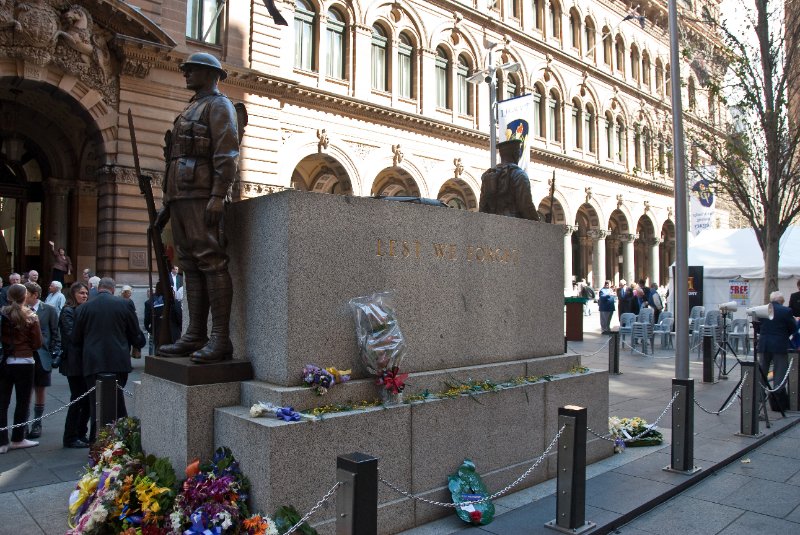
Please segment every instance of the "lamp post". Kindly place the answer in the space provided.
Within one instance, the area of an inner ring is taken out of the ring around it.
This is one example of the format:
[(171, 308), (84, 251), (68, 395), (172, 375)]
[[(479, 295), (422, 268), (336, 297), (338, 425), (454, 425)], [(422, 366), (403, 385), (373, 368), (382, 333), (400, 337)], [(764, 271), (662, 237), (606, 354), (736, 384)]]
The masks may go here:
[(511, 73), (519, 71), (521, 67), (519, 63), (509, 63), (498, 66), (494, 65), (493, 51), (498, 43), (486, 41), (486, 48), (488, 49), (487, 68), (474, 74), (466, 80), (476, 86), (482, 82), (486, 82), (489, 86), (489, 103), (490, 155), (491, 169), (497, 165), (497, 97), (496, 93), (497, 85), (497, 78), (496, 74), (498, 69), (507, 73)]

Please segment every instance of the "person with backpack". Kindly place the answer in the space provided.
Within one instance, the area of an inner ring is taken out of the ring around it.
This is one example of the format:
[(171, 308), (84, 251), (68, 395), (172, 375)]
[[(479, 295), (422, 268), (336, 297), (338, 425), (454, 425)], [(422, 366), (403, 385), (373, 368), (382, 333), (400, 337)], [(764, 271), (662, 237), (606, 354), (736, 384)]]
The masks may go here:
[(582, 297), (588, 300), (584, 305), (584, 316), (588, 316), (592, 314), (590, 303), (595, 300), (595, 292), (591, 286), (591, 285), (586, 283), (585, 278), (581, 282), (581, 297)]

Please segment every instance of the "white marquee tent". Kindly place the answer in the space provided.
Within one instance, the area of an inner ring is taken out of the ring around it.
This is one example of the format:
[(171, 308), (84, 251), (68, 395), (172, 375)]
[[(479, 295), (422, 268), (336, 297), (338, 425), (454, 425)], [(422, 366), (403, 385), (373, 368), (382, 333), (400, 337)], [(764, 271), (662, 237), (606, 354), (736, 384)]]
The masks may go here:
[[(734, 280), (741, 279), (749, 282), (749, 302), (744, 306), (756, 306), (764, 303), (763, 289), (764, 281), (764, 271), (763, 256), (754, 232), (751, 228), (745, 229), (708, 229), (692, 239), (688, 249), (688, 266), (703, 266), (703, 303), (706, 308), (731, 300), (730, 290)], [(779, 279), (779, 289), (785, 296), (788, 304), (788, 296), (797, 290), (797, 281), (800, 276), (800, 227), (789, 227), (780, 242)], [(740, 317), (744, 314), (741, 309), (735, 316)]]

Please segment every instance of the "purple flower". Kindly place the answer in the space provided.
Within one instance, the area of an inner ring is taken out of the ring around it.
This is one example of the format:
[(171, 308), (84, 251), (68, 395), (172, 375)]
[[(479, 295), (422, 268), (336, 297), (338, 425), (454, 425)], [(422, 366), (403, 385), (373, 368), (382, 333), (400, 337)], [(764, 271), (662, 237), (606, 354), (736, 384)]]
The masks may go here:
[(275, 411), (277, 418), (287, 422), (294, 421), (299, 421), (301, 418), (300, 414), (291, 407), (282, 407)]

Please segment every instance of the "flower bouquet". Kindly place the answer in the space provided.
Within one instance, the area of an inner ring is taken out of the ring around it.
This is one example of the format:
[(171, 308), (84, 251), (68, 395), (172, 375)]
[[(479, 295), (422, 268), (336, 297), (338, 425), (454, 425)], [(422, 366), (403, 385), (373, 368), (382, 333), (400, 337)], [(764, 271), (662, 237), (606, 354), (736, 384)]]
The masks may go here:
[(303, 380), (305, 384), (312, 388), (317, 395), (322, 396), (334, 385), (343, 383), (350, 380), (351, 370), (339, 370), (335, 367), (321, 368), (313, 364), (307, 364), (303, 369)]
[(457, 515), (464, 521), (473, 525), (486, 525), (493, 521), (495, 513), (494, 503), (486, 499), (489, 494), (480, 476), (476, 471), (476, 465), (469, 459), (465, 459), (456, 474), (448, 475), (448, 486), (454, 503), (463, 504), (456, 508)]
[(132, 418), (124, 418), (101, 430), (90, 454), (90, 463), (69, 499), (69, 535), (102, 533), (167, 534), (166, 528), (161, 527), (175, 497), (175, 473), (168, 460), (143, 455), (138, 421)]
[(381, 395), (385, 402), (392, 403), (399, 402), (408, 374), (400, 373), (399, 366), (407, 350), (406, 341), (400, 329), (394, 308), (391, 302), (391, 294), (386, 291), (352, 299), (349, 303), (355, 314), (356, 332), (362, 360), (368, 372), (378, 377), (376, 383), (380, 387)]
[(661, 433), (657, 431), (655, 425), (648, 425), (644, 419), (638, 417), (630, 418), (609, 417), (609, 431), (611, 435), (615, 440), (615, 451), (620, 451), (627, 447), (638, 447), (660, 445), (663, 441), (663, 437)]

